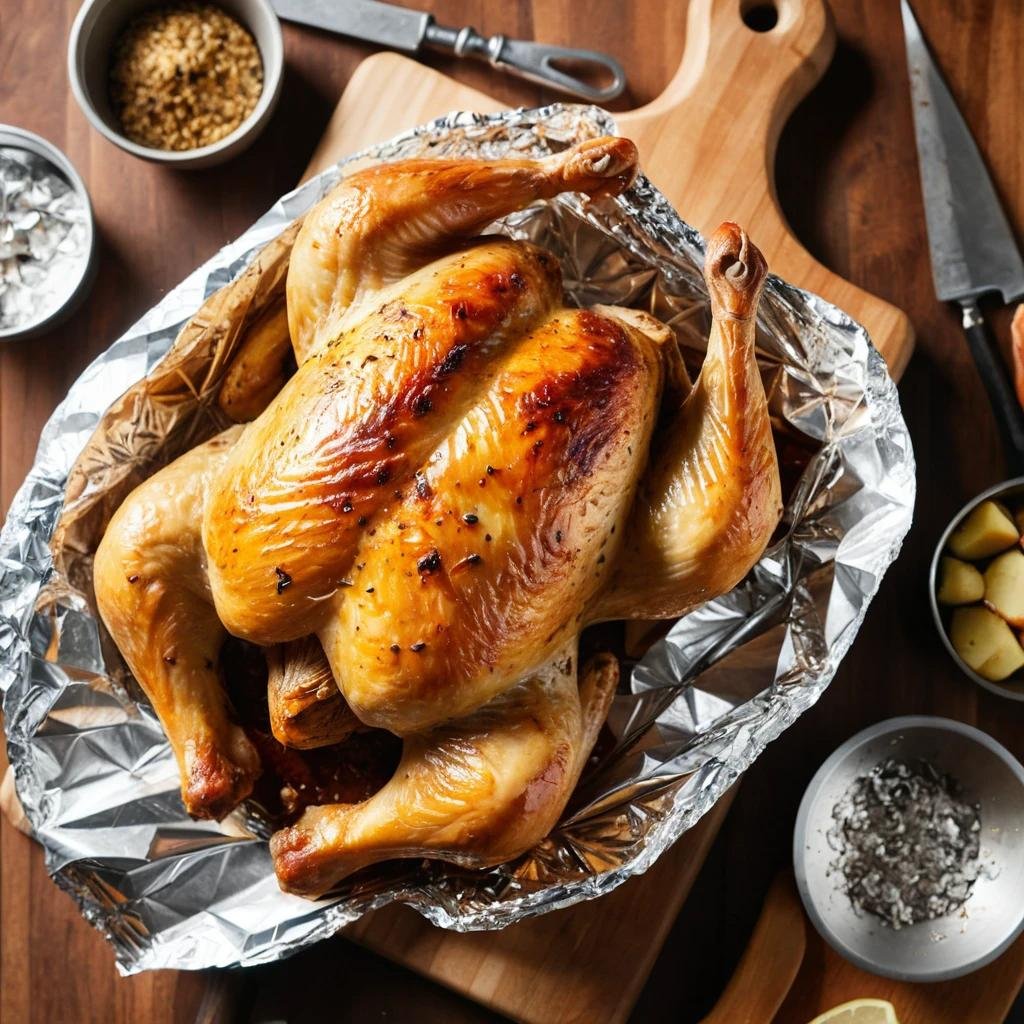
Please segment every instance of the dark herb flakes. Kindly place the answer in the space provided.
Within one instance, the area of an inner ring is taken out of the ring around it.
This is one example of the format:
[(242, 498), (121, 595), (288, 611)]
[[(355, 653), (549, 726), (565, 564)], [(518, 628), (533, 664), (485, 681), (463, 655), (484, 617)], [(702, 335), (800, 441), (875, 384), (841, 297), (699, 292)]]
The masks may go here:
[(979, 807), (963, 800), (959, 783), (927, 762), (888, 758), (854, 781), (832, 810), (833, 824), (826, 838), (838, 857), (829, 866), (841, 879), (842, 888), (856, 909), (870, 912), (895, 929), (952, 914), (964, 904), (981, 869), (979, 858), (981, 828)]

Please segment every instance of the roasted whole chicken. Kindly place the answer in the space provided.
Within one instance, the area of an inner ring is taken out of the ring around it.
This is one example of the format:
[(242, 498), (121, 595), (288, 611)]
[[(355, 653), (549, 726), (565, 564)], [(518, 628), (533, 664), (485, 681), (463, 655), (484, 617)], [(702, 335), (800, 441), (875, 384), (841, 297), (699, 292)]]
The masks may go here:
[[(710, 240), (705, 266), (713, 323), (703, 368), (691, 387), (671, 331), (645, 313), (623, 308), (566, 306), (557, 259), (534, 244), (478, 233), (503, 215), (566, 191), (600, 198), (626, 189), (636, 173), (636, 149), (627, 139), (602, 137), (543, 160), (425, 160), (374, 167), (343, 180), (305, 219), (292, 247), (284, 307), (272, 308), (250, 333), (223, 382), (221, 404), (252, 421), (234, 426), (160, 470), (129, 495), (111, 520), (95, 558), (95, 590), (101, 617), (166, 728), (181, 771), (184, 804), (192, 816), (221, 818), (249, 794), (261, 767), (255, 748), (233, 717), (219, 668), (219, 651), (228, 633), (268, 649), (270, 714), (278, 740), (298, 748), (337, 742), (356, 729), (383, 728), (403, 738), (403, 757), (390, 782), (363, 803), (313, 806), (271, 841), (276, 870), (284, 889), (316, 897), (358, 868), (396, 857), (431, 857), (482, 868), (529, 850), (555, 826), (580, 775), (615, 690), (618, 670), (609, 658), (578, 666), (577, 639), (585, 625), (610, 618), (673, 618), (734, 586), (760, 557), (781, 515), (780, 484), (765, 395), (754, 357), (755, 315), (767, 267), (740, 227), (724, 223)], [(284, 380), (289, 348), (299, 368)]]

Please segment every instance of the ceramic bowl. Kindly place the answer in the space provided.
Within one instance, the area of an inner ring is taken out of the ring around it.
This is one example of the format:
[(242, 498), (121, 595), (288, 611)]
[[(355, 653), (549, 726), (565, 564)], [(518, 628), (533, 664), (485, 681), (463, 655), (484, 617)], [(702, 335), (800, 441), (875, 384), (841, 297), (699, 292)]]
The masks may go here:
[(174, 167), (195, 169), (221, 163), (239, 154), (251, 144), (267, 124), (279, 98), (283, 69), (283, 45), (279, 21), (268, 0), (217, 0), (217, 5), (252, 32), (261, 55), (263, 66), (263, 89), (253, 113), (230, 134), (210, 145), (187, 151), (169, 151), (137, 144), (123, 135), (109, 100), (108, 79), (112, 50), (119, 34), (134, 15), (154, 5), (153, 0), (86, 0), (76, 16), (69, 39), (68, 72), (73, 94), (92, 126), (114, 144), (137, 157)]

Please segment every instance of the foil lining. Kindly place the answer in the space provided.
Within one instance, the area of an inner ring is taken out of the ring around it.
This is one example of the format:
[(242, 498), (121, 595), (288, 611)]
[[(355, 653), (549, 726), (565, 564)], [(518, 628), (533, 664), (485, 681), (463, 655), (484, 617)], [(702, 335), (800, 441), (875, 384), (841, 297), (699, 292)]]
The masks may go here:
[(54, 165), (33, 152), (9, 146), (0, 147), (0, 330), (7, 331), (40, 323), (67, 303), (81, 281), (84, 266), (89, 262), (89, 217), (86, 200), (65, 179)]
[[(15, 499), (0, 539), (0, 674), (9, 752), (19, 795), (52, 875), (114, 946), (120, 971), (258, 964), (280, 958), (331, 934), (368, 911), (399, 900), (438, 925), (457, 930), (492, 929), (601, 895), (645, 870), (723, 794), (760, 752), (823, 693), (848, 648), (911, 522), (915, 487), (913, 453), (894, 385), (863, 329), (830, 303), (771, 277), (758, 320), (758, 348), (785, 475), (789, 476), (785, 522), (771, 547), (740, 587), (679, 620), (636, 664), (608, 719), (614, 742), (588, 768), (562, 822), (543, 843), (516, 861), (481, 873), (432, 862), (399, 862), (350, 880), (333, 896), (313, 903), (280, 892), (273, 874), (260, 810), (246, 804), (222, 823), (194, 822), (183, 813), (175, 764), (158, 722), (95, 618), (90, 558), (107, 519), (133, 484), (223, 426), (213, 398), (241, 325), (282, 285), (293, 224), (354, 162), (426, 156), (544, 155), (586, 137), (615, 132), (612, 118), (594, 107), (560, 106), (490, 115), (452, 114), (344, 161), (286, 196), (246, 232), (182, 282), (84, 372), (44, 429), (35, 463)], [(498, 228), (546, 245), (560, 257), (571, 302), (613, 302), (648, 309), (672, 327), (698, 363), (709, 325), (701, 238), (642, 177), (625, 195), (596, 203), (565, 196), (509, 217)], [(234, 308), (187, 322), (206, 299), (236, 277), (246, 284)]]

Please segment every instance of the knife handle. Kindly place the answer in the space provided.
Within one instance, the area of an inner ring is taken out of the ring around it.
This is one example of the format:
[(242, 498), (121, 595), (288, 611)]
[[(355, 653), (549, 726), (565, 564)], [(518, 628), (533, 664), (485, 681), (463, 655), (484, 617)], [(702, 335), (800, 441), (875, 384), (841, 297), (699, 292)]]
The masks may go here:
[[(465, 57), (488, 61), (493, 66), (539, 84), (565, 92), (593, 102), (612, 100), (623, 92), (626, 82), (625, 73), (621, 65), (611, 56), (590, 50), (561, 47), (508, 38), (503, 35), (483, 36), (470, 26), (457, 29), (439, 25), (431, 20), (427, 25), (422, 43), (434, 49)], [(559, 68), (557, 61), (612, 78), (605, 86), (596, 86)]]
[(965, 300), (960, 303), (962, 310), (962, 324), (974, 362), (987, 392), (1002, 440), (1008, 468), (1013, 476), (1024, 475), (1024, 412), (1004, 368), (994, 340), (977, 303), (973, 300)]

